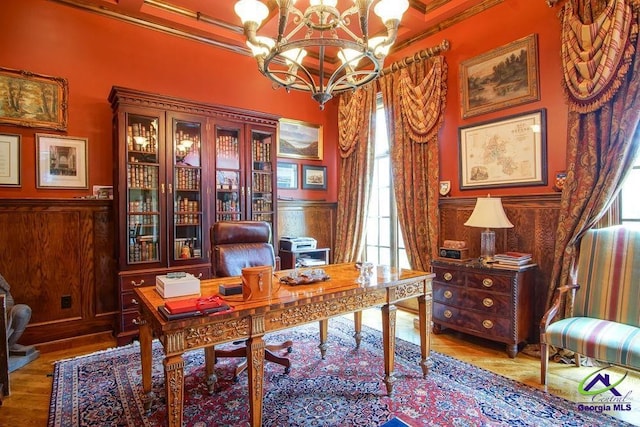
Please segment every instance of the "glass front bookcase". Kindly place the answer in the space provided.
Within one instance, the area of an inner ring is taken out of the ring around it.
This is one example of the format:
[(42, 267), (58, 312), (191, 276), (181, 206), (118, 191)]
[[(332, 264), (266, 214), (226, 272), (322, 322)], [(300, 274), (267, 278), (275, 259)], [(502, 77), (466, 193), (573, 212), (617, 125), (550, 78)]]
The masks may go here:
[(127, 133), (126, 160), (127, 164), (126, 219), (128, 231), (127, 259), (129, 264), (156, 262), (160, 260), (161, 234), (160, 191), (160, 149), (158, 135), (159, 117), (133, 114), (128, 114), (126, 127)]
[(173, 261), (203, 258), (203, 227), (205, 222), (203, 212), (205, 205), (203, 196), (202, 141), (203, 124), (198, 121), (191, 121), (174, 118), (172, 128), (172, 146), (173, 178), (172, 187), (173, 223), (170, 250)]

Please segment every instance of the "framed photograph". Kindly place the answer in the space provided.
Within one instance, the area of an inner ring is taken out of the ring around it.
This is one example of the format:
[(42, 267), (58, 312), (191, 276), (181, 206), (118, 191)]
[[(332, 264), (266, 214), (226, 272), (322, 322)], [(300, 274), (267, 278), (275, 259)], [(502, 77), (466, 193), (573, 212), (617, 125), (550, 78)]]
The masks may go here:
[(67, 130), (68, 86), (65, 78), (47, 76), (21, 70), (14, 70), (0, 67), (0, 124), (6, 124), (37, 128), (57, 130)]
[(37, 188), (65, 188), (88, 189), (88, 167), (87, 138), (79, 138), (45, 134), (36, 134), (37, 170)]
[(326, 174), (327, 170), (326, 166), (320, 166), (302, 165), (302, 174), (303, 178), (302, 183), (302, 189), (312, 189), (327, 190), (327, 179)]
[(92, 187), (92, 191), (94, 198), (99, 199), (113, 199), (113, 187), (111, 186), (105, 186), (95, 185)]
[(20, 165), (20, 155), (21, 151), (20, 144), (20, 135), (6, 134), (0, 134), (0, 186), (16, 187), (20, 187), (21, 170)]
[(503, 187), (547, 185), (546, 133), (546, 109), (508, 117), (498, 120), (459, 128), (460, 169), (460, 189)]
[(277, 157), (317, 160), (322, 160), (323, 156), (323, 149), (322, 126), (294, 120), (284, 119), (280, 119), (278, 130)]
[(486, 53), (462, 62), (460, 66), (461, 104), (462, 117), (466, 118), (522, 104), (539, 100), (537, 37), (535, 33)]
[(298, 165), (294, 163), (277, 162), (277, 188), (282, 189), (298, 189)]

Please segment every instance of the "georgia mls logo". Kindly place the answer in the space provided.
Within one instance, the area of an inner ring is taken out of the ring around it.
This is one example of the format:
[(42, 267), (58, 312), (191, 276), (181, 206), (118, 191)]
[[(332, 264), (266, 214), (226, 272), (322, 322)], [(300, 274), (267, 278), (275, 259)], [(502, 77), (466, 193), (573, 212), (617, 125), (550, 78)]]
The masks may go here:
[(631, 411), (630, 391), (625, 392), (619, 387), (626, 378), (628, 373), (621, 376), (603, 371), (609, 367), (604, 367), (586, 376), (578, 385), (578, 390), (581, 395), (589, 397), (592, 404), (579, 404), (578, 409), (582, 411), (593, 411), (597, 412), (610, 411)]

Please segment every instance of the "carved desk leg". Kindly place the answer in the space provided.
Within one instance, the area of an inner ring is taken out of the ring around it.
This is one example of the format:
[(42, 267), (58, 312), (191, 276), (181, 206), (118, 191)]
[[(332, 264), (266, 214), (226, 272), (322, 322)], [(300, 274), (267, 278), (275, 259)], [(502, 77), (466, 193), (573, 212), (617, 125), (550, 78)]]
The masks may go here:
[(209, 393), (214, 394), (217, 381), (217, 377), (215, 373), (215, 346), (210, 346), (204, 348), (205, 358), (205, 369), (206, 381)]
[(155, 398), (155, 394), (152, 390), (152, 332), (150, 326), (146, 321), (142, 320), (139, 326), (139, 335), (141, 359), (142, 382), (144, 395), (143, 398), (143, 403), (146, 410), (149, 411)]
[(165, 375), (165, 390), (167, 405), (167, 417), (169, 427), (182, 427), (183, 413), (184, 381), (184, 360), (181, 353), (177, 355), (168, 356), (163, 360)]
[(324, 319), (319, 321), (320, 343), (318, 347), (321, 353), (321, 357), (323, 360), (325, 359), (326, 351), (328, 347), (327, 343), (328, 335), (328, 319)]
[(430, 322), (432, 311), (432, 304), (431, 293), (427, 296), (422, 295), (418, 297), (419, 327), (421, 355), (421, 361), (420, 365), (423, 372), (423, 378), (427, 376), (429, 370), (433, 365), (433, 361), (430, 356), (430, 333), (431, 329), (429, 324)]
[(362, 318), (362, 313), (363, 312), (359, 311), (358, 312), (354, 312), (354, 336), (357, 350), (360, 346), (361, 342)]
[(262, 336), (258, 335), (248, 339), (247, 343), (248, 387), (250, 397), (249, 401), (250, 405), (250, 425), (253, 427), (261, 427), (262, 423), (263, 390), (264, 382), (264, 369), (265, 343)]
[(382, 306), (382, 328), (384, 353), (385, 375), (384, 381), (387, 389), (388, 395), (392, 395), (394, 378), (393, 373), (394, 369), (395, 353), (396, 314), (397, 310), (396, 305), (390, 304)]

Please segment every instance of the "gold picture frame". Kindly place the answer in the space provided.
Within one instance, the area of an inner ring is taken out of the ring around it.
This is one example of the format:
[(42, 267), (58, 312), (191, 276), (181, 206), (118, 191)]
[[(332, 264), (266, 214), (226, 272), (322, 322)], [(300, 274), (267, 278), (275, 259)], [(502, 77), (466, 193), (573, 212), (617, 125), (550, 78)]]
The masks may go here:
[(313, 124), (301, 121), (286, 119), (280, 119), (278, 129), (277, 157), (301, 159), (318, 160), (323, 160), (323, 144), (322, 125)]
[(22, 70), (16, 70), (0, 67), (0, 124), (4, 124), (63, 131), (67, 130), (68, 90), (68, 84), (66, 79), (59, 77), (53, 77)]
[(532, 34), (520, 39), (460, 63), (461, 114), (463, 118), (467, 118), (538, 100), (540, 99), (538, 70), (537, 35)]
[(88, 138), (79, 138), (37, 133), (36, 138), (37, 188), (63, 188), (88, 189)]

